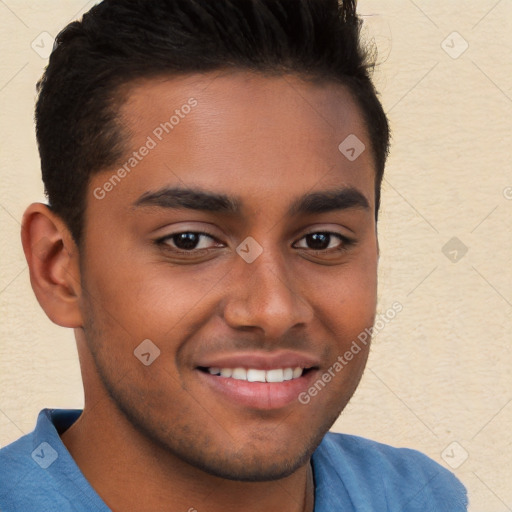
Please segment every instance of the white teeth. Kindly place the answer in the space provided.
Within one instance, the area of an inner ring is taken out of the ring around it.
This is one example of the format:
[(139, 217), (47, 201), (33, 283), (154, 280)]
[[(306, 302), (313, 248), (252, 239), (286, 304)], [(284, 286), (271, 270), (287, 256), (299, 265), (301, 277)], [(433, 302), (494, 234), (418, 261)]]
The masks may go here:
[(264, 370), (250, 369), (248, 370), (247, 371), (247, 380), (250, 382), (266, 382), (266, 371)]
[(247, 371), (243, 368), (234, 368), (232, 374), (232, 378), (238, 380), (247, 380)]
[(274, 369), (272, 370), (268, 370), (267, 373), (266, 378), (267, 382), (283, 382), (284, 380), (284, 373), (282, 369)]
[(265, 370), (258, 369), (232, 368), (225, 368), (211, 367), (207, 369), (210, 374), (238, 380), (244, 380), (250, 382), (258, 382), (279, 383), (301, 377), (303, 373), (304, 369), (300, 367)]

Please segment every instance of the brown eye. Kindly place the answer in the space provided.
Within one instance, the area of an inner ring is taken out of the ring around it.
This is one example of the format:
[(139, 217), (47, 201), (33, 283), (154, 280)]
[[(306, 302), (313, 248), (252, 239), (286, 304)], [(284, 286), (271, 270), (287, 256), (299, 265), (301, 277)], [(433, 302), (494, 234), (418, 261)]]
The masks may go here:
[(331, 235), (327, 233), (315, 233), (305, 236), (306, 241), (310, 248), (317, 250), (327, 249), (329, 246), (331, 238)]
[(316, 232), (314, 233), (310, 233), (304, 236), (301, 240), (305, 241), (305, 246), (303, 245), (299, 247), (318, 251), (335, 250), (341, 250), (352, 243), (351, 240), (338, 233), (330, 232)]
[(201, 235), (195, 233), (189, 232), (191, 233), (182, 233), (172, 236), (171, 238), (175, 246), (180, 249), (188, 250), (195, 249), (200, 240)]
[[(218, 242), (210, 235), (206, 233), (187, 231), (168, 235), (157, 240), (157, 243), (171, 250), (187, 251), (192, 252), (211, 248), (215, 246), (215, 244), (218, 246)], [(213, 244), (210, 241), (216, 242)]]

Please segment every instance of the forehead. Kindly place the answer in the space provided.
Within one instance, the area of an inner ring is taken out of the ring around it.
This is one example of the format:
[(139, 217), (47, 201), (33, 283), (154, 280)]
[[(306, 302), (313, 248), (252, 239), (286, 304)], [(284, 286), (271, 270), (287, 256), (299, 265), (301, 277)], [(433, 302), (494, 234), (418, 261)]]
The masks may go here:
[[(316, 189), (355, 187), (366, 193), (369, 203), (373, 207), (374, 168), (367, 131), (358, 107), (344, 86), (328, 82), (310, 83), (291, 75), (270, 77), (248, 72), (228, 72), (171, 78), (165, 77), (141, 81), (132, 87), (120, 112), (120, 119), (128, 136), (127, 150), (123, 160), (93, 179), (93, 187), (103, 183), (121, 168), (125, 168), (122, 179), (109, 188), (108, 203), (119, 201), (131, 204), (144, 193), (166, 186), (194, 186), (222, 193), (230, 191), (250, 208), (250, 203), (261, 201), (280, 203), (285, 208), (301, 194)], [(359, 151), (365, 148), (355, 161), (350, 159), (339, 148), (346, 139)]]

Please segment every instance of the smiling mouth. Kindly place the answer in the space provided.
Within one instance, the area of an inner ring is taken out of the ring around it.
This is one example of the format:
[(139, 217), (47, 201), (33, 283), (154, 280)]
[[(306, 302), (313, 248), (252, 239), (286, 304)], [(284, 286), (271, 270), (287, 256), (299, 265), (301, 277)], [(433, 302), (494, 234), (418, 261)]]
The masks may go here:
[(279, 383), (299, 379), (314, 368), (291, 367), (271, 369), (267, 370), (252, 368), (244, 368), (240, 367), (230, 368), (206, 367), (199, 367), (198, 369), (203, 372), (217, 377), (237, 380), (249, 382), (272, 383)]

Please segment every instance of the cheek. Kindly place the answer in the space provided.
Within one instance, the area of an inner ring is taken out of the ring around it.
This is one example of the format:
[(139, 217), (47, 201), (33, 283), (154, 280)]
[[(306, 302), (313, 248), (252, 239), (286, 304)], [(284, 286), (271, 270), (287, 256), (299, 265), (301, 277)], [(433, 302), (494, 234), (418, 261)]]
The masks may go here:
[(179, 339), (186, 340), (202, 322), (205, 311), (211, 308), (211, 299), (217, 295), (228, 269), (213, 266), (209, 268), (191, 265), (174, 266), (161, 259), (149, 262), (146, 258), (131, 257), (126, 259), (108, 260), (108, 263), (93, 266), (87, 278), (87, 287), (94, 311), (95, 322), (101, 325), (102, 336), (117, 339), (116, 346), (134, 348), (145, 339), (151, 339), (160, 347), (169, 346), (169, 342), (176, 337), (175, 328), (179, 328)]
[(332, 274), (321, 279), (317, 276), (316, 292), (313, 301), (318, 307), (322, 322), (326, 325), (345, 343), (373, 324), (375, 316), (377, 297), (377, 264), (376, 257), (369, 257), (355, 259), (349, 264), (338, 267)]
[(340, 311), (346, 322), (363, 328), (367, 327), (373, 323), (375, 314), (377, 297), (377, 283), (376, 268), (366, 267), (359, 272), (354, 271), (342, 281), (341, 288), (338, 300)]

